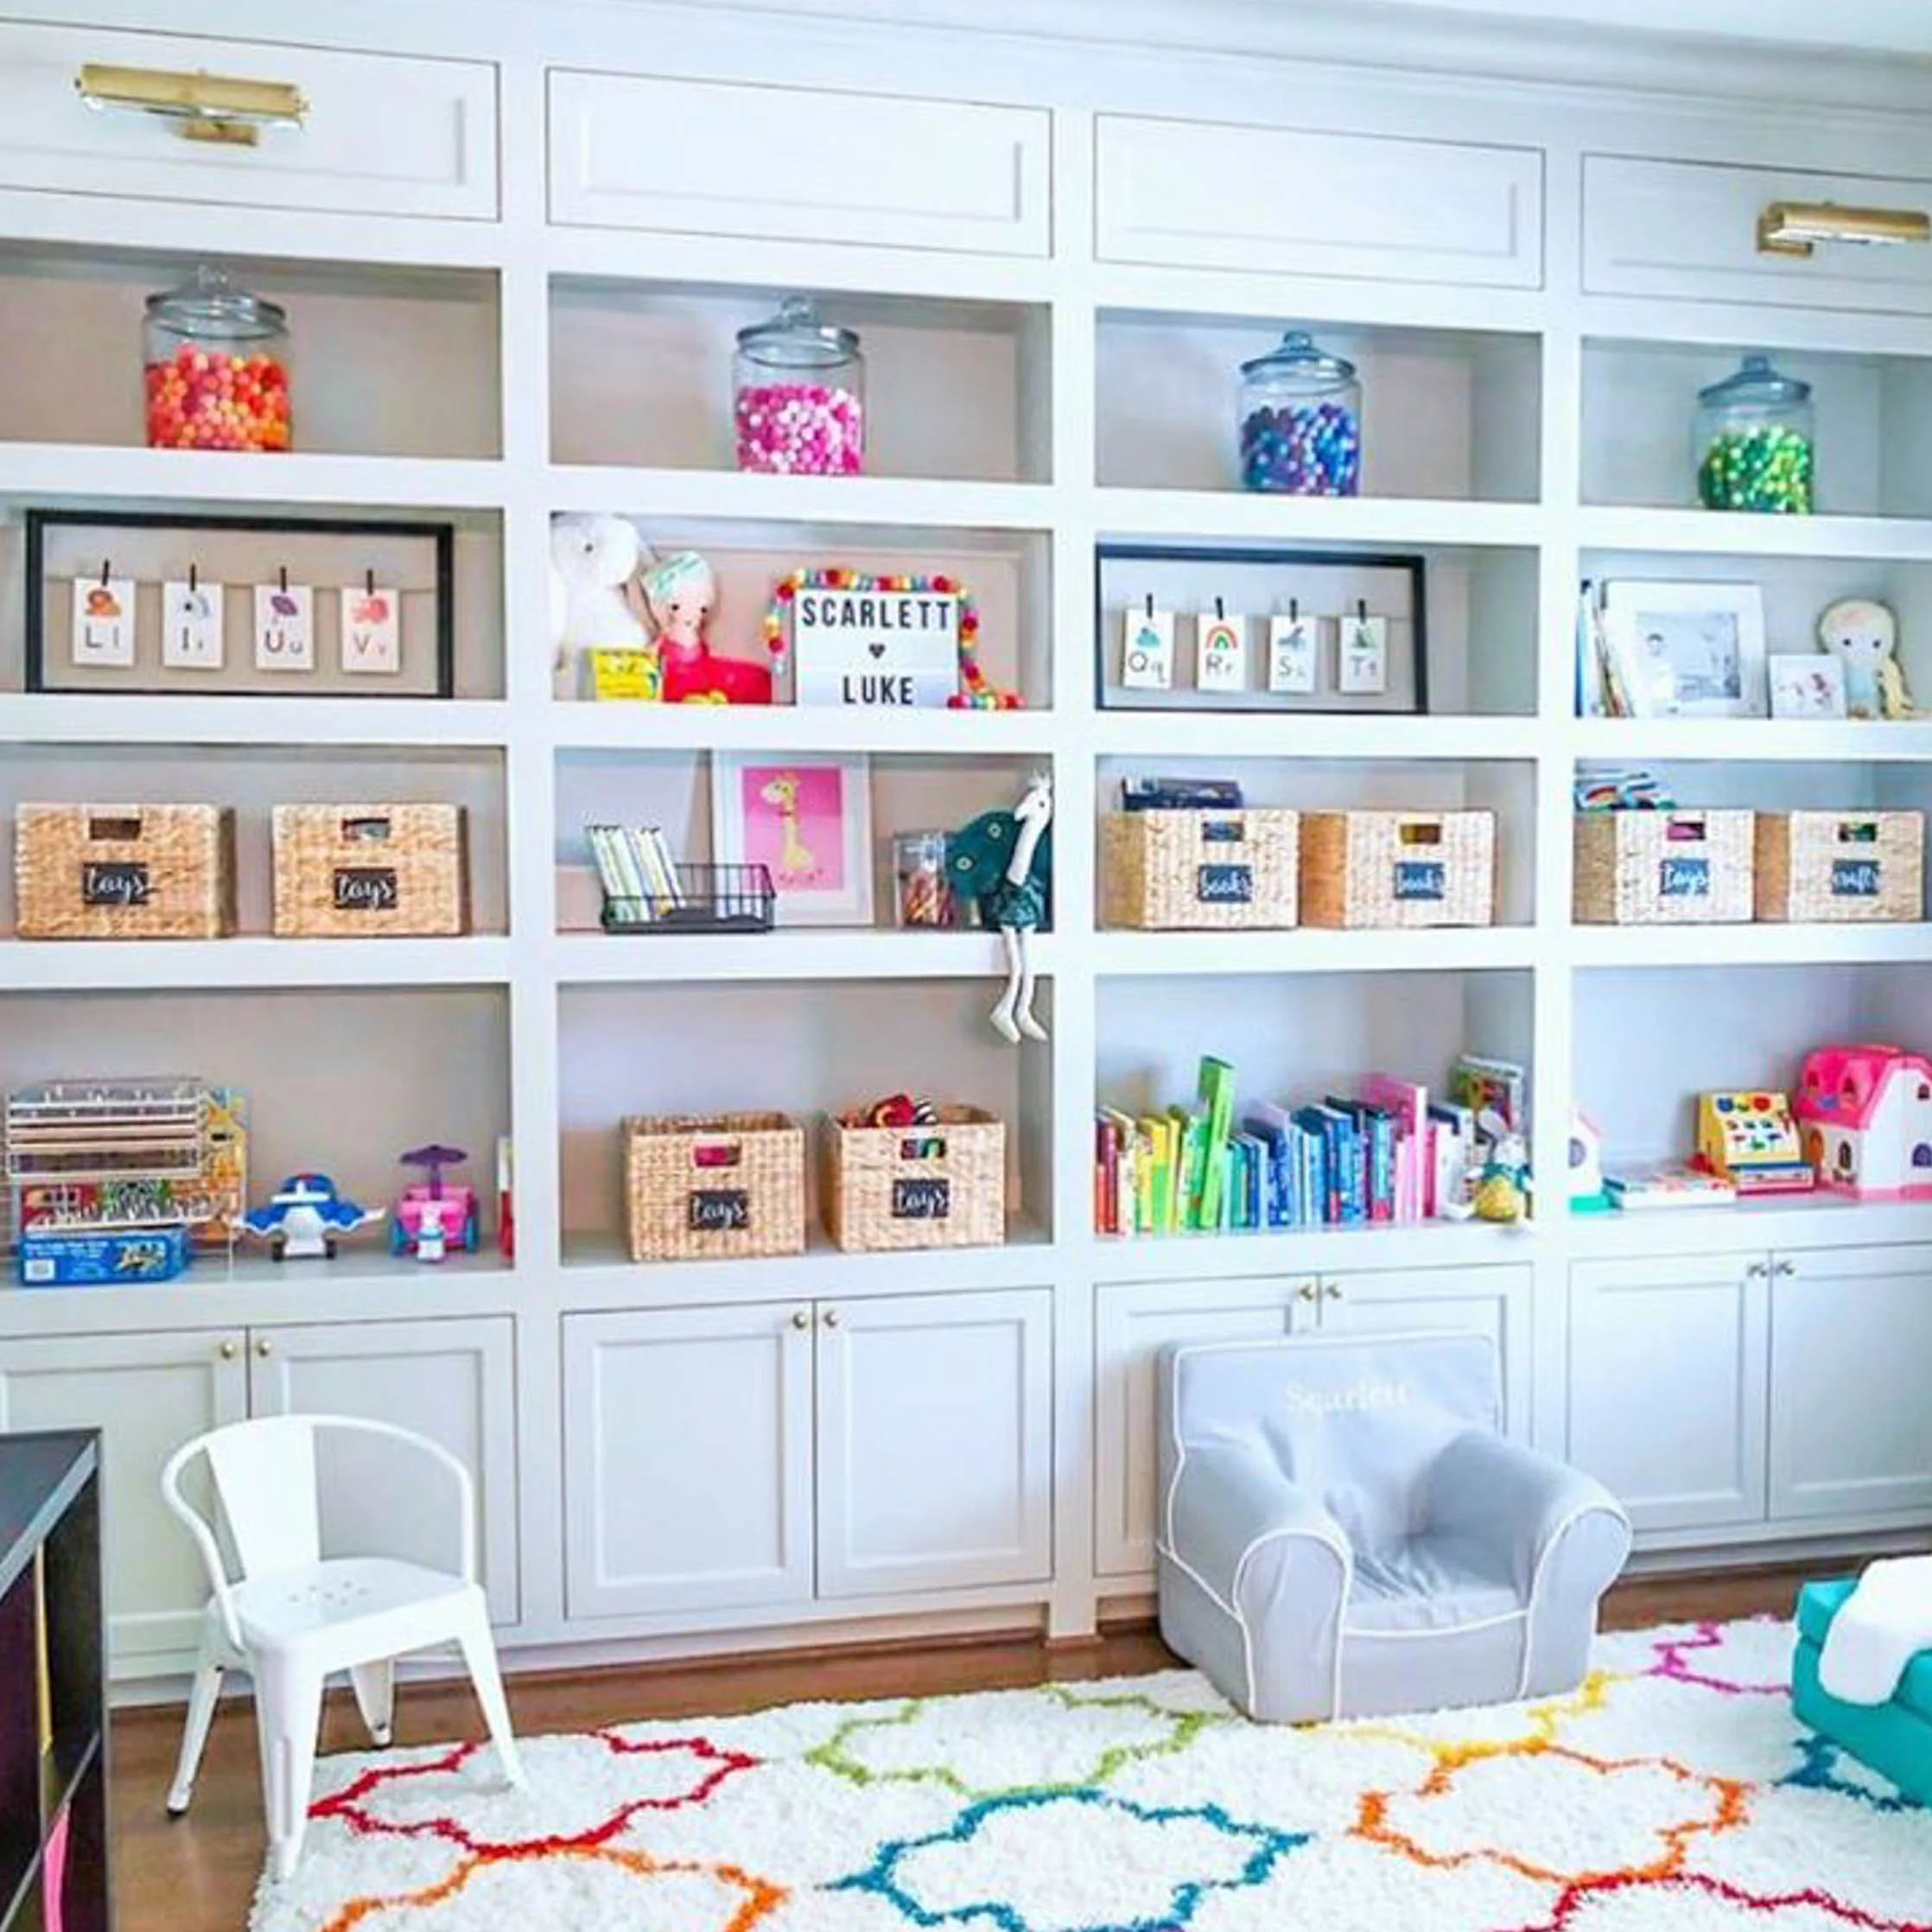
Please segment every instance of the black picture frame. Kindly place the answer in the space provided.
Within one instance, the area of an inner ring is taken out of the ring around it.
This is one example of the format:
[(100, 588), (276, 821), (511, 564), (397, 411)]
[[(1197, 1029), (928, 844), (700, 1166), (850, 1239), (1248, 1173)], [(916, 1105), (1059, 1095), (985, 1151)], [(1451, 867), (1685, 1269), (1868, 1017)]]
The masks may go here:
[[(1092, 660), (1096, 709), (1105, 711), (1294, 716), (1357, 715), (1426, 715), (1429, 709), (1429, 655), (1427, 613), (1427, 557), (1420, 553), (1312, 549), (1287, 545), (1221, 545), (1101, 542), (1095, 550)], [(1106, 676), (1106, 619), (1105, 580), (1109, 565), (1124, 562), (1272, 565), (1401, 571), (1408, 577), (1414, 658), (1414, 702), (1409, 707), (1350, 705), (1345, 703), (1152, 705), (1122, 703), (1111, 696)]]
[[(30, 694), (47, 693), (45, 652), (45, 551), (48, 530), (67, 528), (223, 531), (226, 533), (394, 538), (433, 542), (436, 607), (435, 688), (433, 694), (412, 694), (446, 701), (455, 696), (454, 550), (455, 526), (453, 522), (387, 520), (29, 508), (24, 512), (25, 632), (24, 690)], [(393, 699), (399, 694), (378, 690), (333, 690), (321, 695), (278, 685), (261, 689), (210, 689), (194, 694), (201, 697), (233, 698), (270, 696), (298, 701), (319, 696), (354, 701)], [(184, 695), (177, 687), (130, 683), (99, 696), (178, 696)]]

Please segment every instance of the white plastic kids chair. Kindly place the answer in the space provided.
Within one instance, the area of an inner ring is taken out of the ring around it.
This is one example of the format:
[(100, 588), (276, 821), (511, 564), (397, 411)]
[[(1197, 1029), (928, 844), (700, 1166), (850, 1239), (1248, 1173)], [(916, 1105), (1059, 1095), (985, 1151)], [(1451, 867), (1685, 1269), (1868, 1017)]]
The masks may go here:
[[(187, 1812), (226, 1670), (245, 1669), (254, 1681), (264, 1805), (275, 1878), (288, 1878), (298, 1861), (306, 1823), (324, 1682), (332, 1673), (347, 1671), (361, 1715), (378, 1746), (390, 1742), (396, 1657), (451, 1642), (461, 1648), (503, 1771), (514, 1785), (524, 1778), (500, 1681), (484, 1593), (476, 1580), (474, 1489), (467, 1469), (439, 1445), (394, 1425), (345, 1416), (303, 1415), (261, 1419), (225, 1427), (194, 1439), (171, 1456), (161, 1477), (164, 1500), (194, 1536), (213, 1586), (175, 1776), (167, 1802), (175, 1815)], [(315, 1440), (321, 1432), (353, 1432), (385, 1439), (429, 1459), (452, 1479), (461, 1521), (461, 1575), (389, 1558), (322, 1555)], [(205, 1454), (241, 1577), (231, 1582), (213, 1528), (181, 1493), (183, 1467)]]

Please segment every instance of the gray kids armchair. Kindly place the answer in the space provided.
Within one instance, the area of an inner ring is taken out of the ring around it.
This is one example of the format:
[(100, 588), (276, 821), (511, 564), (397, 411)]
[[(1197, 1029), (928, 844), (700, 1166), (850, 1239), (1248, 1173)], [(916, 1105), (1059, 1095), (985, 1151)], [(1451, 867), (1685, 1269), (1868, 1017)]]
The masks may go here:
[(1502, 1436), (1497, 1350), (1484, 1335), (1423, 1334), (1327, 1337), (1169, 1347), (1160, 1361), (1159, 1592), (1163, 1637), (1253, 1719), (1287, 1723), (1503, 1701), (1572, 1688), (1585, 1675), (1599, 1598), (1624, 1567), (1631, 1538), (1625, 1512), (1597, 1481)]

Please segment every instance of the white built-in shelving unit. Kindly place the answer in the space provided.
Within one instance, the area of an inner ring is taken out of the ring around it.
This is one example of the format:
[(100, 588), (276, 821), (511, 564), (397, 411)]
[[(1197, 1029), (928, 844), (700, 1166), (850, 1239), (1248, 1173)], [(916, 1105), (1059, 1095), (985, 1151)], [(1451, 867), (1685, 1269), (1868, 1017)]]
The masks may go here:
[[(1567, 1217), (1554, 1185), (1525, 1228), (1450, 1224), (1122, 1242), (1090, 1231), (1093, 1106), (1181, 1097), (1204, 1052), (1235, 1060), (1244, 1095), (1306, 1097), (1378, 1067), (1437, 1083), (1465, 1047), (1530, 1065), (1537, 1170), (1561, 1176), (1573, 1103), (1627, 1156), (1681, 1152), (1700, 1087), (1788, 1084), (1806, 1047), (1852, 1029), (1932, 1042), (1932, 926), (1610, 930), (1571, 922), (1570, 786), (1582, 762), (1653, 765), (1692, 803), (1932, 805), (1932, 726), (1576, 719), (1573, 605), (1580, 575), (1745, 577), (1764, 583), (1774, 648), (1802, 648), (1824, 602), (1866, 590), (1901, 610), (1907, 673), (1932, 698), (1932, 268), (1755, 257), (1751, 220), (1772, 199), (1932, 201), (1932, 74), (1762, 49), (1697, 63), (1638, 37), (1493, 38), (1480, 26), (1370, 44), (1359, 9), (1289, 19), (1175, 3), (1140, 46), (973, 26), (665, 4), (318, 4), (284, 47), (243, 0), (97, 0), (86, 10), (12, 0), (0, 54), (0, 817), (28, 798), (215, 798), (241, 813), (243, 936), (217, 943), (96, 946), (17, 942), (0, 861), (0, 1079), (194, 1070), (251, 1093), (257, 1179), (317, 1165), (379, 1200), (413, 1140), (516, 1144), (518, 1249), (432, 1269), (360, 1249), (327, 1268), (202, 1267), (175, 1286), (0, 1295), (0, 1425), (105, 1422), (117, 1670), (162, 1678), (191, 1656), (200, 1599), (151, 1482), (165, 1447), (210, 1422), (287, 1405), (353, 1407), (433, 1429), (480, 1471), (493, 1602), (518, 1656), (636, 1654), (1039, 1619), (1069, 1637), (1151, 1587), (1153, 1350), (1161, 1340), (1312, 1325), (1482, 1326), (1504, 1347), (1511, 1427), (1622, 1488), (1656, 1561), (1920, 1533), (1932, 1518), (1932, 1422), (1867, 1388), (1848, 1435), (1817, 1427), (1889, 1358), (1932, 1342), (1932, 1208), (1809, 1202), (1679, 1217)], [(26, 694), (18, 512), (33, 505), (422, 516), (459, 526), (458, 689), (452, 702)], [(1039, 945), (1050, 1045), (1012, 1051), (987, 1029), (997, 947), (978, 935), (867, 930), (627, 939), (580, 929), (585, 817), (650, 810), (704, 845), (709, 756), (721, 751), (868, 753), (877, 832), (965, 819), (1048, 766), (1056, 782), (1056, 927)], [(630, 515), (656, 547), (698, 547), (721, 570), (720, 642), (748, 647), (770, 581), (801, 562), (955, 569), (982, 594), (988, 671), (1027, 700), (1006, 715), (595, 706), (553, 675), (548, 635), (549, 521), (564, 510)], [(634, 1267), (621, 1252), (617, 1122), (626, 1112), (769, 1106), (803, 1115), (906, 1087), (995, 1107), (1010, 1124), (1012, 1239), (996, 1249)], [(1420, 554), (1430, 594), (1432, 712), (1421, 716), (1122, 713), (1096, 705), (1095, 546), (1127, 539)], [(1500, 924), (1478, 932), (1150, 934), (1096, 928), (1094, 823), (1121, 776), (1153, 770), (1229, 773), (1265, 803), (1490, 806), (1500, 823)], [(283, 798), (447, 797), (469, 805), (478, 930), (461, 940), (283, 942), (266, 937), (266, 807)], [(292, 310), (299, 454), (187, 455), (139, 448), (138, 302), (209, 255)], [(853, 480), (739, 475), (728, 446), (730, 336), (798, 289), (862, 331), (871, 373), (872, 473)], [(1344, 501), (1250, 496), (1233, 486), (1234, 367), (1294, 325), (1357, 359), (1367, 388), (1364, 494)], [(1800, 520), (1713, 515), (1691, 506), (1694, 391), (1761, 347), (1818, 385), (1821, 514)], [(315, 103), (309, 131), (193, 153), (156, 124), (88, 118), (70, 92), (82, 59), (294, 79)], [(391, 86), (378, 161), (342, 133), (346, 103)]]

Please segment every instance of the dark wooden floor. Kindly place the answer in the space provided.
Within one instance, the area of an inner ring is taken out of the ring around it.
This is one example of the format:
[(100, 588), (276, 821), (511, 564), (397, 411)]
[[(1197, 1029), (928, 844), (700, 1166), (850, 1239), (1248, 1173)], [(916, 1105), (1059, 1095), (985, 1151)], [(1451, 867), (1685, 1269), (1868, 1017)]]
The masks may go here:
[[(514, 1677), (508, 1687), (515, 1724), (526, 1733), (580, 1731), (613, 1722), (742, 1712), (793, 1700), (853, 1700), (1022, 1687), (1045, 1681), (1130, 1674), (1171, 1667), (1174, 1661), (1149, 1627), (1109, 1630), (1096, 1643), (1051, 1650), (1034, 1639), (934, 1643), (841, 1652), (793, 1653), (712, 1662)], [(169, 1821), (162, 1802), (179, 1738), (179, 1709), (143, 1709), (119, 1713), (113, 1725), (113, 1824), (118, 1932), (241, 1932), (264, 1854), (257, 1761), (249, 1707), (243, 1703), (226, 1706), (215, 1725), (189, 1817)], [(1800, 1573), (1766, 1570), (1625, 1584), (1605, 1604), (1605, 1624), (1624, 1628), (1701, 1617), (1720, 1618), (1790, 1611)], [(410, 1745), (475, 1734), (480, 1726), (465, 1686), (409, 1687), (399, 1698), (397, 1742)], [(334, 1700), (324, 1723), (324, 1751), (367, 1748), (346, 1699)]]

